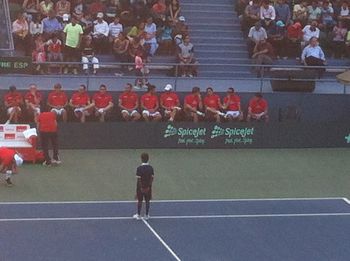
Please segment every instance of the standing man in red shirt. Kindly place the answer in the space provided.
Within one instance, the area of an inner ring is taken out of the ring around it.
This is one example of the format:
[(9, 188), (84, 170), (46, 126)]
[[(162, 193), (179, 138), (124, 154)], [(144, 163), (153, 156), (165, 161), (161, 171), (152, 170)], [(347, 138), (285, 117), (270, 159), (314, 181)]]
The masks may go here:
[(167, 84), (164, 89), (165, 92), (162, 93), (160, 97), (160, 105), (163, 110), (164, 108), (164, 118), (169, 119), (169, 121), (174, 121), (174, 120), (176, 116), (181, 110), (180, 103), (178, 95), (174, 92), (173, 93), (173, 88), (171, 84)]
[(184, 111), (186, 115), (187, 118), (193, 119), (194, 123), (199, 121), (199, 116), (203, 117), (204, 113), (199, 110), (203, 110), (203, 105), (199, 87), (193, 87), (192, 89), (192, 93), (186, 96), (185, 95), (184, 104)]
[(120, 94), (119, 99), (119, 106), (121, 110), (121, 114), (124, 120), (127, 121), (138, 121), (141, 117), (140, 113), (137, 110), (139, 106), (138, 95), (131, 89), (133, 88), (132, 84), (128, 83), (125, 85), (125, 89), (124, 92)]
[(263, 97), (261, 93), (256, 93), (254, 97), (249, 101), (248, 113), (247, 117), (247, 121), (250, 121), (251, 119), (258, 120), (258, 121), (263, 120), (267, 123), (269, 119), (268, 114), (268, 104), (266, 100)]
[(9, 87), (9, 91), (4, 97), (4, 103), (7, 110), (8, 119), (6, 123), (18, 123), (19, 118), (22, 112), (21, 107), (23, 104), (23, 98), (21, 94), (17, 91), (16, 86), (13, 85)]
[(66, 109), (65, 109), (68, 103), (68, 99), (66, 94), (65, 93), (62, 89), (62, 85), (58, 83), (54, 85), (54, 90), (49, 93), (47, 102), (50, 109), (53, 112), (58, 116), (62, 116), (63, 123), (67, 121), (67, 113)]
[(82, 123), (84, 123), (86, 119), (87, 118), (85, 117), (90, 115), (90, 107), (91, 109), (90, 102), (90, 98), (87, 92), (86, 91), (86, 86), (82, 84), (79, 87), (78, 91), (74, 93), (73, 94), (70, 100), (69, 105), (73, 108), (74, 114), (80, 121)]
[(204, 99), (205, 115), (208, 120), (214, 120), (219, 123), (221, 122), (220, 116), (225, 116), (225, 114), (219, 110), (222, 108), (221, 100), (220, 102), (220, 97), (216, 94), (214, 92), (212, 87), (208, 87), (206, 90), (207, 94)]
[(96, 92), (93, 96), (92, 100), (92, 104), (95, 109), (95, 116), (98, 117), (100, 122), (104, 122), (108, 113), (110, 113), (114, 105), (112, 96), (107, 92), (107, 88), (105, 84), (101, 84), (98, 92)]
[(23, 160), (18, 153), (17, 155), (16, 150), (3, 147), (0, 147), (0, 172), (6, 174), (5, 178), (7, 186), (12, 186), (13, 184), (11, 180), (12, 173), (17, 173), (17, 166), (18, 166), (22, 165), (23, 161)]
[(158, 97), (155, 92), (155, 90), (156, 86), (152, 85), (148, 85), (148, 90), (141, 98), (141, 103), (142, 115), (145, 121), (147, 122), (151, 120), (155, 121), (159, 121), (163, 118), (162, 117), (159, 111), (158, 112), (159, 106), (159, 104)]
[[(50, 166), (53, 164), (60, 164), (61, 162), (59, 158), (58, 151), (58, 140), (57, 123), (56, 116), (55, 112), (51, 111), (49, 112), (44, 112), (40, 113), (37, 119), (37, 130), (39, 130), (41, 141), (43, 151), (45, 160), (43, 164), (45, 166)], [(51, 158), (49, 154), (49, 145), (50, 141), (52, 146), (53, 152), (53, 158), (51, 161)]]
[(30, 116), (33, 117), (34, 122), (38, 121), (37, 120), (37, 116), (41, 113), (40, 109), (42, 98), (42, 97), (41, 93), (37, 90), (37, 86), (34, 84), (30, 84), (29, 87), (29, 91), (26, 93), (24, 98), (26, 106), (27, 111)]
[(225, 118), (229, 120), (230, 121), (237, 120), (242, 121), (243, 119), (243, 113), (241, 109), (241, 103), (240, 98), (235, 92), (234, 88), (230, 87), (231, 88), (228, 88), (226, 97), (223, 100), (223, 109), (227, 110), (226, 111)]

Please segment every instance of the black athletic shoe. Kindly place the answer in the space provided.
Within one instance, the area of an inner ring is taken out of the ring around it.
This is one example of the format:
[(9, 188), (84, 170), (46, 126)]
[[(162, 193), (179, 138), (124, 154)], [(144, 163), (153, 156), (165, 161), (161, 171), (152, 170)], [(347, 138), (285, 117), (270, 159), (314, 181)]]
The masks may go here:
[(12, 187), (13, 185), (13, 184), (10, 179), (11, 178), (7, 178), (6, 181), (6, 183), (8, 187)]

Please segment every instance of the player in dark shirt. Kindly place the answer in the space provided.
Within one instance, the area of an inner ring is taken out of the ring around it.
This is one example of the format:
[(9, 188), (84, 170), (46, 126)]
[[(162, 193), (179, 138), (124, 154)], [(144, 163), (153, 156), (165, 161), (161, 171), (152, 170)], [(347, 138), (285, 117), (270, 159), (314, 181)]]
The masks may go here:
[(145, 199), (146, 204), (146, 208), (145, 219), (149, 219), (149, 215), (150, 201), (152, 197), (152, 184), (154, 177), (154, 172), (153, 167), (149, 165), (148, 161), (150, 156), (146, 153), (142, 153), (141, 156), (142, 165), (137, 168), (136, 174), (137, 180), (136, 196), (138, 201), (137, 208), (137, 213), (133, 217), (138, 220), (141, 219), (141, 211), (143, 199)]

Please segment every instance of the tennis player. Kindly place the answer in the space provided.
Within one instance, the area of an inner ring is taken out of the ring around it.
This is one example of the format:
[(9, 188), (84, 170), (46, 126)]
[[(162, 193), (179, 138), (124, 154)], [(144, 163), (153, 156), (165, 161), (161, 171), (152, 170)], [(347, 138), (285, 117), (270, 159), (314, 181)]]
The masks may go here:
[(22, 165), (23, 161), (21, 157), (14, 149), (10, 149), (5, 147), (0, 147), (0, 172), (6, 174), (5, 178), (7, 186), (11, 187), (13, 184), (11, 180), (12, 173), (17, 173), (17, 166), (18, 166)]
[(149, 163), (149, 155), (146, 153), (142, 153), (141, 156), (142, 165), (137, 168), (136, 175), (137, 179), (136, 196), (136, 197), (138, 201), (137, 206), (137, 213), (133, 217), (138, 220), (142, 219), (141, 218), (141, 211), (143, 199), (145, 200), (146, 206), (145, 219), (149, 219), (149, 215), (150, 201), (152, 197), (152, 184), (154, 177), (154, 172), (153, 168)]

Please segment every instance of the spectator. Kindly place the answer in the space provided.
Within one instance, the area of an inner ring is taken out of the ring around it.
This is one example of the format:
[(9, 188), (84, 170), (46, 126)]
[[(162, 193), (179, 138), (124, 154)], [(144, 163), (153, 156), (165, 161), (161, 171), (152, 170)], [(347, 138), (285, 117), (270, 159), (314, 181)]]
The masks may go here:
[(38, 13), (40, 10), (40, 5), (39, 0), (24, 0), (22, 6), (23, 11), (27, 13), (34, 14), (38, 14)]
[(144, 22), (140, 22), (137, 27), (136, 25), (131, 28), (127, 35), (129, 39), (130, 38), (134, 38), (137, 37), (142, 41), (142, 45), (143, 45), (145, 40), (145, 36), (146, 34), (144, 30), (145, 28), (145, 24)]
[(269, 0), (263, 0), (260, 10), (260, 17), (262, 26), (266, 29), (268, 29), (272, 24), (273, 26), (276, 17), (275, 8), (270, 4)]
[(248, 30), (254, 26), (257, 22), (260, 22), (260, 8), (259, 1), (257, 0), (253, 0), (252, 3), (247, 5), (244, 12), (244, 16), (243, 21), (242, 28), (244, 32), (248, 32)]
[[(273, 60), (275, 56), (273, 48), (271, 44), (265, 40), (262, 40), (258, 43), (257, 43), (254, 49), (252, 59), (253, 57), (253, 63), (257, 65), (269, 65), (273, 64)], [(263, 71), (264, 73), (264, 68), (263, 66), (259, 66), (254, 69), (257, 71), (257, 76), (261, 78)]]
[(55, 9), (57, 16), (61, 17), (62, 18), (64, 14), (70, 14), (71, 12), (71, 3), (67, 0), (60, 0), (56, 2)]
[(317, 28), (317, 21), (315, 20), (313, 21), (312, 21), (310, 25), (307, 25), (303, 28), (302, 33), (303, 31), (303, 40), (301, 44), (301, 46), (302, 48), (307, 45), (308, 45), (311, 38), (314, 37), (319, 38), (320, 32), (319, 28)]
[(302, 24), (306, 24), (308, 19), (308, 10), (307, 1), (305, 0), (301, 0), (301, 3), (299, 4), (295, 4), (293, 8), (293, 18), (294, 22), (298, 22)]
[(187, 118), (193, 120), (194, 122), (198, 122), (199, 120), (199, 116), (204, 117), (204, 113), (200, 111), (203, 109), (203, 105), (199, 87), (193, 87), (192, 89), (192, 93), (185, 96), (184, 103), (184, 111)]
[(335, 23), (333, 16), (334, 16), (334, 11), (332, 7), (328, 1), (324, 1), (321, 10), (321, 15), (322, 25), (324, 28), (326, 33), (327, 33), (332, 30), (333, 27)]
[(147, 46), (146, 50), (147, 48), (149, 55), (154, 56), (158, 48), (158, 44), (156, 38), (157, 27), (156, 26), (154, 22), (153, 24), (153, 18), (151, 17), (150, 16), (147, 20), (144, 31), (145, 31), (146, 34), (145, 39), (145, 45)]
[(86, 11), (86, 6), (83, 2), (83, 0), (75, 0), (74, 3), (72, 10), (72, 15), (75, 16), (78, 21), (80, 21)]
[(322, 12), (320, 8), (318, 6), (318, 2), (315, 0), (313, 0), (310, 6), (308, 6), (308, 21), (310, 22), (314, 21), (319, 22), (321, 17)]
[(167, 84), (164, 88), (164, 92), (161, 94), (160, 99), (160, 105), (161, 107), (164, 111), (164, 119), (168, 119), (169, 121), (173, 121), (177, 118), (176, 117), (181, 111), (180, 103), (178, 95), (173, 91), (173, 88), (171, 84)]
[(100, 1), (102, 0), (94, 0), (89, 6), (88, 13), (89, 13), (93, 16), (95, 17), (98, 13), (102, 13), (102, 14), (106, 12), (106, 6), (105, 4)]
[[(76, 17), (72, 17), (71, 19), (71, 23), (67, 24), (64, 29), (65, 37), (65, 47), (64, 52), (65, 50), (64, 57), (66, 62), (78, 62), (80, 59), (80, 46), (82, 38), (83, 32), (81, 25), (77, 23)], [(78, 73), (77, 68), (78, 65), (72, 65), (68, 64), (68, 66), (64, 68), (64, 73), (66, 74), (69, 72), (69, 68), (73, 68), (73, 74), (77, 74)]]
[(24, 50), (26, 56), (30, 56), (30, 47), (29, 28), (28, 23), (24, 14), (23, 13), (19, 13), (16, 20), (13, 22), (12, 27), (12, 31), (15, 48), (18, 51), (21, 47), (23, 51)]
[(181, 9), (180, 5), (179, 0), (171, 0), (168, 6), (168, 8), (170, 16), (170, 20), (174, 22), (177, 22), (179, 14), (180, 14), (181, 10)]
[(210, 121), (215, 120), (219, 124), (221, 120), (220, 116), (225, 116), (225, 114), (219, 110), (222, 108), (221, 100), (220, 102), (220, 97), (216, 94), (214, 92), (212, 87), (208, 87), (206, 90), (207, 94), (204, 98), (203, 102), (205, 110), (205, 115), (206, 119)]
[(274, 8), (275, 8), (276, 16), (276, 21), (282, 21), (285, 25), (289, 24), (291, 16), (291, 12), (289, 6), (286, 2), (286, 0), (277, 0), (277, 3)]
[(114, 105), (112, 96), (107, 92), (107, 88), (105, 84), (101, 84), (99, 88), (99, 91), (94, 94), (92, 100), (92, 106), (94, 107), (95, 111), (95, 115), (99, 120), (101, 122), (105, 122), (108, 116), (111, 112)]
[(119, 34), (123, 32), (123, 26), (120, 22), (120, 17), (118, 16), (116, 16), (113, 22), (109, 24), (109, 42), (112, 43), (118, 38)]
[(63, 28), (62, 29), (62, 24), (57, 20), (56, 15), (54, 10), (51, 10), (48, 15), (48, 17), (47, 17), (42, 20), (43, 24), (44, 39), (46, 40), (50, 38), (53, 33), (60, 35), (61, 32)]
[(155, 92), (155, 88), (157, 88), (153, 85), (148, 85), (147, 93), (141, 96), (141, 105), (142, 115), (143, 119), (147, 122), (151, 121), (159, 121), (163, 118), (162, 117), (159, 111), (159, 104), (158, 97)]
[[(189, 29), (185, 22), (186, 22), (186, 20), (184, 16), (180, 16), (175, 24), (173, 32), (173, 35), (175, 35), (174, 39), (182, 37), (181, 38), (181, 39), (185, 37), (187, 35), (189, 35)], [(183, 42), (180, 41), (180, 42), (175, 43), (178, 45)]]
[[(318, 44), (318, 40), (316, 37), (312, 37), (308, 46), (305, 47), (302, 53), (301, 58), (302, 63), (307, 66), (324, 66), (326, 65), (326, 61), (324, 53), (320, 46)], [(322, 69), (317, 69), (319, 72), (319, 77), (320, 79), (326, 69), (320, 68)]]
[(301, 43), (303, 35), (302, 31), (301, 27), (302, 28), (301, 24), (299, 22), (295, 22), (295, 23), (290, 24), (287, 29), (287, 46), (288, 56), (290, 57), (294, 57), (298, 60), (300, 59), (301, 51)]
[(35, 69), (37, 73), (44, 73), (44, 69), (43, 68), (44, 66), (45, 65), (41, 64), (46, 62), (46, 56), (45, 43), (42, 35), (37, 35), (34, 42), (35, 47), (32, 53), (32, 60), (37, 63), (36, 67)]
[(119, 105), (121, 112), (122, 118), (126, 121), (138, 121), (141, 117), (140, 113), (138, 111), (139, 103), (138, 99), (138, 95), (132, 90), (133, 86), (129, 83), (128, 82), (125, 86), (125, 90), (124, 91), (119, 97)]
[(345, 42), (345, 52), (348, 58), (350, 58), (350, 31), (348, 31), (346, 35)]
[(340, 20), (344, 21), (346, 26), (349, 28), (350, 15), (350, 11), (349, 8), (348, 3), (347, 1), (343, 1), (341, 6), (340, 8), (339, 17), (338, 15), (338, 20)]
[(81, 49), (82, 51), (82, 56), (81, 61), (83, 64), (83, 70), (85, 74), (89, 74), (89, 63), (92, 63), (93, 69), (93, 74), (96, 75), (99, 68), (99, 61), (97, 57), (95, 56), (94, 47), (92, 43), (92, 37), (89, 35), (88, 35), (84, 37), (84, 41), (83, 41)]
[(153, 4), (151, 11), (152, 15), (154, 18), (157, 25), (158, 25), (163, 21), (165, 21), (166, 17), (167, 10), (167, 6), (165, 2), (165, 0), (157, 0), (155, 4)]
[(268, 113), (268, 104), (267, 102), (263, 97), (261, 93), (256, 93), (254, 97), (250, 99), (248, 109), (247, 121), (256, 120), (258, 121), (263, 120), (266, 122), (268, 122), (269, 118)]
[(16, 86), (13, 85), (9, 87), (9, 92), (5, 94), (4, 99), (4, 104), (7, 112), (8, 118), (6, 124), (13, 123), (18, 123), (20, 117), (22, 112), (21, 106), (23, 105), (23, 98), (21, 94), (17, 91)]
[[(135, 57), (138, 52), (140, 52), (142, 57), (144, 57), (145, 53), (139, 37), (134, 37), (129, 40), (129, 47), (128, 51), (129, 57), (129, 62), (132, 63), (135, 61)], [(132, 67), (128, 69), (131, 70), (134, 68)]]
[[(61, 41), (55, 33), (52, 38), (47, 41), (46, 44), (48, 52), (48, 61), (51, 62), (63, 62), (62, 47), (62, 43)], [(62, 66), (63, 65), (59, 64), (59, 72), (61, 75), (62, 71)], [(49, 65), (48, 73), (49, 72), (50, 74), (50, 67), (53, 65)]]
[(139, 50), (140, 51), (137, 51), (135, 58), (135, 74), (137, 78), (136, 77), (135, 84), (135, 88), (138, 89), (143, 88), (141, 87), (146, 87), (148, 83), (147, 76), (149, 74), (149, 70), (145, 64), (142, 56), (143, 52)]
[(267, 38), (267, 34), (266, 30), (262, 27), (260, 21), (258, 22), (256, 22), (254, 26), (250, 28), (248, 35), (248, 51), (249, 57), (252, 57), (254, 48), (255, 48), (256, 44), (262, 40), (266, 40)]
[(90, 115), (91, 110), (92, 106), (90, 106), (90, 98), (86, 90), (86, 86), (82, 84), (79, 87), (78, 91), (74, 93), (73, 94), (69, 102), (70, 107), (73, 109), (74, 114), (76, 118), (80, 120), (81, 123), (85, 123), (86, 119), (86, 117)]
[[(130, 42), (124, 33), (120, 33), (118, 37), (114, 40), (113, 48), (113, 52), (117, 60), (122, 63), (127, 63), (129, 60), (129, 46)], [(127, 68), (127, 65), (123, 64), (121, 66), (122, 71), (125, 71), (125, 68)]]
[(166, 54), (172, 55), (174, 51), (173, 44), (173, 40), (172, 36), (173, 30), (171, 24), (170, 26), (170, 21), (167, 20), (161, 28), (160, 33), (159, 39), (160, 49)]
[(183, 43), (179, 45), (179, 50), (178, 57), (180, 62), (180, 66), (179, 69), (182, 76), (182, 77), (186, 77), (187, 76), (192, 77), (197, 74), (196, 72), (195, 63), (196, 65), (196, 60), (194, 54), (194, 47), (192, 43), (190, 42), (190, 38), (187, 34), (187, 36), (185, 36), (184, 41)]
[(227, 119), (230, 121), (237, 120), (242, 121), (243, 119), (243, 113), (241, 109), (241, 101), (240, 97), (236, 94), (234, 88), (230, 87), (231, 88), (228, 88), (226, 97), (223, 100), (223, 104), (222, 108), (226, 111), (225, 115), (225, 119)]
[(37, 86), (34, 84), (30, 84), (29, 89), (29, 91), (25, 94), (24, 99), (26, 107), (27, 112), (32, 119), (33, 117), (34, 122), (37, 122), (37, 118), (41, 111), (41, 105), (42, 97), (41, 93), (37, 90)]
[(67, 114), (66, 107), (68, 103), (68, 99), (65, 93), (62, 89), (62, 85), (58, 83), (54, 85), (54, 90), (49, 93), (47, 101), (47, 105), (49, 106), (50, 111), (55, 113), (57, 116), (61, 116), (63, 121), (63, 122), (67, 122)]
[(347, 33), (347, 29), (344, 26), (342, 21), (340, 19), (337, 24), (333, 29), (333, 36), (332, 43), (333, 47), (332, 49), (334, 54), (334, 58), (342, 58), (342, 57), (345, 53), (345, 38)]
[(41, 2), (40, 3), (40, 12), (44, 17), (49, 16), (49, 15), (53, 10), (54, 12), (54, 3), (50, 0), (45, 0)]
[(41, 36), (43, 33), (43, 25), (41, 17), (41, 14), (38, 14), (34, 16), (32, 21), (30, 23), (29, 28), (30, 34), (32, 39), (34, 39), (34, 37), (40, 34)]
[(94, 26), (92, 36), (93, 34), (93, 41), (97, 55), (102, 53), (106, 50), (108, 50), (107, 45), (108, 47), (108, 40), (109, 28), (108, 24), (104, 19), (103, 21), (103, 16), (104, 16), (102, 12), (97, 13), (97, 18), (94, 22)]
[(275, 53), (276, 56), (277, 54), (277, 59), (283, 57), (283, 59), (287, 59), (286, 40), (285, 35), (286, 37), (286, 31), (285, 24), (280, 20), (279, 19), (273, 27), (272, 25), (269, 35), (269, 41), (271, 44)]
[(132, 12), (134, 15), (134, 17), (137, 22), (145, 20), (145, 19), (149, 14), (148, 9), (145, 4), (145, 1), (141, 0), (138, 0), (131, 2), (131, 6)]

